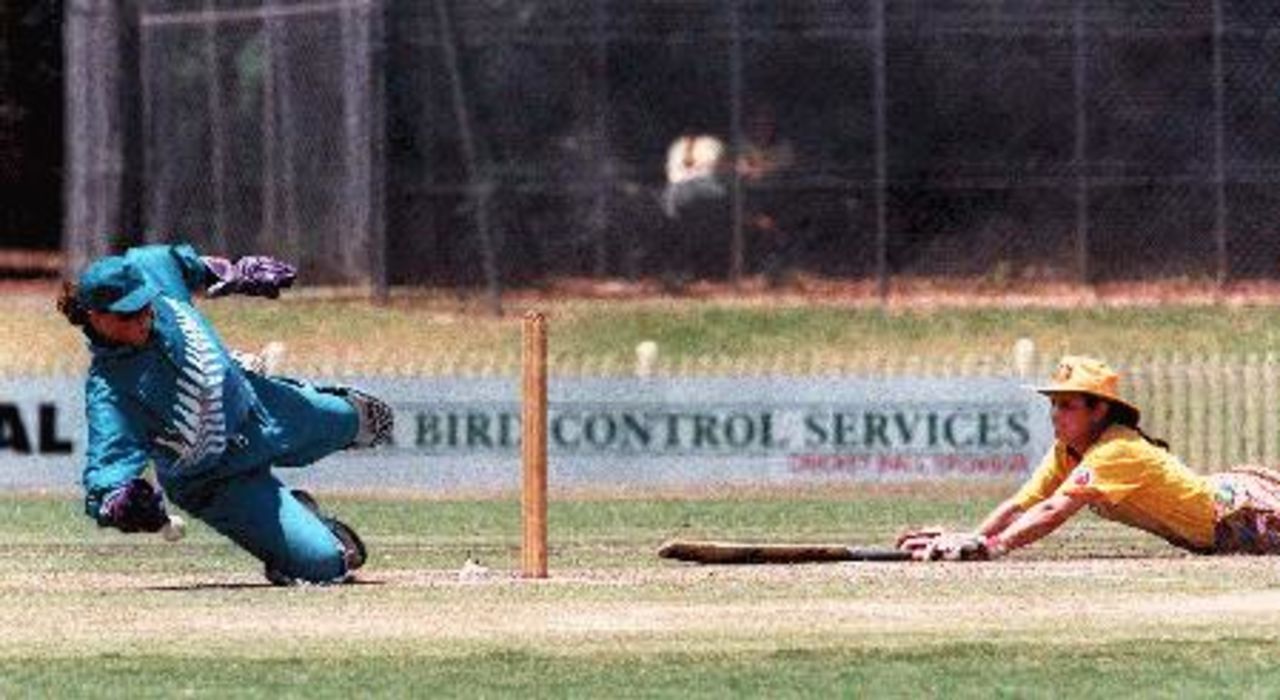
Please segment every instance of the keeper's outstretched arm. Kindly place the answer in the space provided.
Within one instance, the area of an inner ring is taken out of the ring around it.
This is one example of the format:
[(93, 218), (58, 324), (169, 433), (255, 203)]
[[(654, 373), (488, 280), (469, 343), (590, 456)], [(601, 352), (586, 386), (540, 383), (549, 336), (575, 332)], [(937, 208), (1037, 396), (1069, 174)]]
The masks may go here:
[(207, 269), (210, 283), (206, 290), (210, 297), (216, 297), (237, 294), (275, 298), (279, 296), (281, 290), (293, 286), (297, 273), (295, 266), (267, 256), (254, 255), (241, 257), (233, 261), (219, 256), (203, 256), (201, 260)]

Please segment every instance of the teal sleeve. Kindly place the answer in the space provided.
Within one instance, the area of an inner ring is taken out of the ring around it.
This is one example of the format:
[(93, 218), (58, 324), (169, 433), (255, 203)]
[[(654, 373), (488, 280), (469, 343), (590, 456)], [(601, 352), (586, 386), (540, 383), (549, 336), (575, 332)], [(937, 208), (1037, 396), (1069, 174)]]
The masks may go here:
[(85, 502), (86, 515), (97, 519), (102, 500), (108, 494), (141, 474), (146, 468), (149, 458), (144, 437), (131, 425), (120, 405), (121, 397), (103, 378), (91, 375), (86, 385), (86, 404), (88, 431), (87, 455), (82, 480), (86, 495)]
[(204, 291), (210, 280), (210, 275), (207, 267), (195, 249), (188, 244), (176, 245), (150, 245), (130, 249), (125, 255), (140, 268), (150, 281), (158, 286), (165, 295), (190, 303), (192, 292)]

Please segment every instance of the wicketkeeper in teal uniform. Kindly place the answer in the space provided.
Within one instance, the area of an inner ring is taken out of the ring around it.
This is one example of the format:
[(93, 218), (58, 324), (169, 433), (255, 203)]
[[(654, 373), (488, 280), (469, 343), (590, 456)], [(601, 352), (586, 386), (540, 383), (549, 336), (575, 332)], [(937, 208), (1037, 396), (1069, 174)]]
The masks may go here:
[[(274, 298), (296, 278), (293, 267), (265, 256), (246, 256), (236, 260), (200, 255), (189, 245), (152, 245), (97, 260), (84, 270), (76, 284), (67, 284), (57, 306), (88, 337), (92, 360), (86, 384), (88, 431), (87, 461), (83, 474), (86, 513), (100, 524), (129, 532), (156, 532), (169, 523), (164, 497), (264, 561), (271, 582), (342, 582), (366, 561), (364, 546), (352, 528), (323, 514), (306, 492), (292, 491), (273, 475), (270, 468), (305, 466), (335, 451), (389, 443), (394, 415), (384, 402), (355, 389), (317, 387), (290, 379), (267, 376), (241, 366), (191, 300), (194, 291), (216, 296), (237, 293)], [(164, 496), (141, 475), (152, 464)]]

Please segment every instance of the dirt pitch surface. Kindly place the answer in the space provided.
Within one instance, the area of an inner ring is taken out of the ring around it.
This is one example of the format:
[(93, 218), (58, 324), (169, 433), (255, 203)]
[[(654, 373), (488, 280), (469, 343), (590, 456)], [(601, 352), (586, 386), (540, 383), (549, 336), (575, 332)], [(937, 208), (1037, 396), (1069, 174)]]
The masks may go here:
[(713, 567), (677, 564), (622, 570), (554, 570), (548, 580), (523, 580), (508, 571), (384, 570), (364, 572), (359, 585), (275, 588), (255, 576), (93, 573), (0, 575), (0, 657), (75, 656), (127, 651), (164, 655), (236, 655), (272, 657), (321, 649), (367, 653), (389, 648), (412, 648), (416, 654), (451, 655), (461, 649), (514, 648), (564, 654), (634, 651), (678, 651), (710, 644), (723, 651), (807, 647), (887, 647), (984, 641), (1041, 642), (1064, 645), (1147, 639), (1217, 639), (1221, 634), (1270, 636), (1280, 623), (1280, 569), (1274, 559), (1177, 557), (1041, 561), (1017, 558), (993, 563), (850, 563), (792, 566)]

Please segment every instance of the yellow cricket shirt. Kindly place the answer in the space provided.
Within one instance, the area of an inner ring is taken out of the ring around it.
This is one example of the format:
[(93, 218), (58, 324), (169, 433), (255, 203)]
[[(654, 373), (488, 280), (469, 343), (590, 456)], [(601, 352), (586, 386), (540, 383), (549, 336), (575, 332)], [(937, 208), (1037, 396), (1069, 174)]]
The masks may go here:
[(1148, 442), (1131, 428), (1113, 424), (1085, 453), (1079, 464), (1072, 470), (1064, 443), (1058, 441), (1014, 497), (1016, 503), (1025, 509), (1055, 494), (1094, 494), (1102, 497), (1091, 506), (1099, 516), (1151, 532), (1178, 546), (1195, 550), (1207, 550), (1213, 546), (1215, 521), (1214, 490), (1208, 478), (1193, 472), (1171, 453)]

